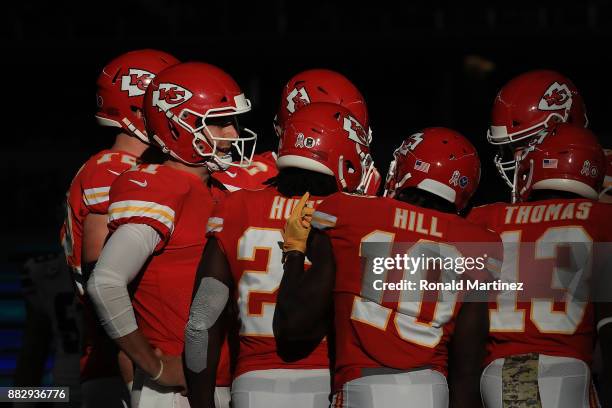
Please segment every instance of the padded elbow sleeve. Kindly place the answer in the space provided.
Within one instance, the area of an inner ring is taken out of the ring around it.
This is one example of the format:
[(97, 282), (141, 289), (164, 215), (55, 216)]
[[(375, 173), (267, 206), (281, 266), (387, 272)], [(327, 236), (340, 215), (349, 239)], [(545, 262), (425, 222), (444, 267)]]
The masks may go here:
[(224, 309), (229, 297), (229, 289), (223, 282), (211, 277), (205, 277), (201, 281), (191, 306), (190, 311), (189, 319), (185, 329), (185, 359), (187, 368), (192, 371), (198, 373), (204, 370), (207, 365), (208, 339), (208, 331), (216, 322)]

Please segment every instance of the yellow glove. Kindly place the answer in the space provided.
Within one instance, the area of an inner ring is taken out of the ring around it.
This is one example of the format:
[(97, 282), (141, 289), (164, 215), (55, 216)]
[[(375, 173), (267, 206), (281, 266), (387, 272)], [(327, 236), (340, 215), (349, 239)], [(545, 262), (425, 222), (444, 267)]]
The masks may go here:
[(285, 225), (283, 236), (284, 241), (283, 248), (283, 252), (296, 251), (305, 253), (306, 247), (306, 243), (311, 227), (312, 216), (314, 209), (306, 206), (306, 203), (309, 198), (309, 194), (307, 191), (294, 208)]

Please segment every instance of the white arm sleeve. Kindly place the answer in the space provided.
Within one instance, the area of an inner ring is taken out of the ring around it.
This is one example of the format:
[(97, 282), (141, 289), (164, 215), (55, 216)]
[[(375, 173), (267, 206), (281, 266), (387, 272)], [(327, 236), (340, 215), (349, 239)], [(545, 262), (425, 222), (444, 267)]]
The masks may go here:
[(134, 331), (138, 328), (127, 288), (128, 284), (136, 277), (160, 241), (160, 236), (152, 227), (142, 224), (124, 224), (113, 233), (105, 245), (96, 264), (95, 268), (87, 284), (87, 291), (94, 304), (102, 325), (109, 336), (113, 339), (124, 336)]

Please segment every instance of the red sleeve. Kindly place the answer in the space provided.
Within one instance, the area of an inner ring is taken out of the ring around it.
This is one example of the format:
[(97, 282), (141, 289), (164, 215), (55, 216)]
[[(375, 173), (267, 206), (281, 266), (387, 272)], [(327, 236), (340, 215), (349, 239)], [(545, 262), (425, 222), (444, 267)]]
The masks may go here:
[(180, 215), (185, 195), (190, 191), (189, 183), (162, 166), (152, 165), (145, 165), (126, 172), (117, 178), (110, 191), (109, 220), (109, 228), (111, 232), (117, 229), (120, 225), (132, 223), (150, 225), (161, 235), (161, 242), (155, 250), (161, 249), (171, 237), (175, 226), (175, 221)]
[(244, 192), (239, 191), (225, 195), (224, 199), (215, 205), (207, 224), (207, 236), (216, 238), (221, 248), (226, 255), (230, 255), (237, 244), (240, 235), (246, 228), (243, 217), (246, 203), (243, 198)]
[(81, 188), (83, 192), (82, 198), (85, 206), (91, 213), (98, 214), (108, 214), (109, 194), (111, 186), (118, 176), (136, 164), (135, 157), (125, 153), (106, 151), (96, 155), (90, 159), (86, 165), (81, 183)]
[(474, 207), (466, 218), (469, 222), (484, 227), (488, 227), (489, 219), (488, 221), (489, 211), (490, 205), (484, 205), (482, 206)]

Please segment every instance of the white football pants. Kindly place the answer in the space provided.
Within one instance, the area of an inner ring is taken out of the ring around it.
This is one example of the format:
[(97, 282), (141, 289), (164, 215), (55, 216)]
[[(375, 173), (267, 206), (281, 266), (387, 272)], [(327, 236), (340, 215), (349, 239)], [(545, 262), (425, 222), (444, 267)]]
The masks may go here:
[(232, 408), (325, 408), (329, 406), (330, 383), (330, 374), (328, 369), (271, 369), (246, 372), (233, 380), (231, 391)]
[[(597, 399), (591, 380), (590, 370), (586, 363), (577, 359), (565, 357), (555, 357), (540, 354), (538, 361), (538, 387), (542, 408), (589, 408), (598, 406)], [(501, 358), (493, 361), (485, 369), (481, 378), (481, 394), (486, 408), (502, 408), (503, 390), (502, 368), (505, 360)]]
[(446, 377), (437, 371), (429, 369), (394, 374), (368, 375), (348, 382), (334, 396), (331, 408), (373, 408), (377, 407), (392, 408), (405, 408), (409, 407), (428, 408), (447, 408), (449, 403), (449, 394)]

